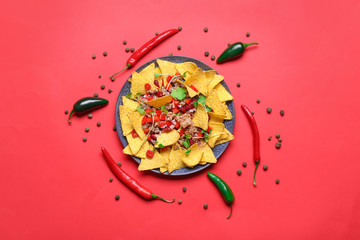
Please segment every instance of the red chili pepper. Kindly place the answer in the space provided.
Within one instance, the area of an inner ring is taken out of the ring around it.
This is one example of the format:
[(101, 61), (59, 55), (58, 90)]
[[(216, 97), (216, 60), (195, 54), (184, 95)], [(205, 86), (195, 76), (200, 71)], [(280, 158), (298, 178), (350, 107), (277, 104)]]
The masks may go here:
[(147, 53), (156, 46), (169, 37), (179, 32), (179, 30), (177, 29), (170, 29), (154, 37), (154, 38), (147, 42), (141, 47), (133, 53), (127, 61), (126, 67), (120, 71), (116, 73), (109, 77), (111, 78), (115, 76), (125, 70), (132, 67)]
[(151, 88), (151, 85), (148, 83), (145, 84), (145, 88), (148, 92)]
[(139, 136), (135, 130), (134, 128), (132, 132), (132, 137), (134, 138), (139, 137)]
[(142, 125), (145, 125), (147, 121), (147, 117), (145, 115), (142, 120)]
[(152, 159), (154, 156), (154, 152), (150, 150), (147, 150), (146, 154), (147, 158)]
[(190, 85), (190, 88), (194, 90), (195, 92), (199, 92), (197, 88), (196, 88), (192, 85)]
[(258, 129), (254, 116), (251, 112), (249, 108), (248, 109), (245, 105), (241, 105), (241, 107), (250, 123), (252, 131), (253, 137), (253, 146), (254, 160), (256, 165), (255, 167), (253, 184), (256, 185), (255, 178), (256, 173), (260, 160), (260, 144), (259, 133)]
[(166, 200), (156, 195), (151, 191), (143, 186), (130, 176), (120, 167), (117, 164), (110, 155), (104, 147), (101, 147), (105, 160), (111, 170), (118, 179), (129, 188), (139, 195), (145, 199), (149, 200), (156, 199), (160, 199), (164, 201), (165, 202), (171, 203), (175, 201), (175, 198), (171, 201)]
[(172, 76), (169, 75), (166, 80), (167, 80), (167, 84), (168, 83), (171, 81), (172, 77)]
[(180, 127), (180, 123), (178, 121), (175, 126), (176, 129), (179, 129)]

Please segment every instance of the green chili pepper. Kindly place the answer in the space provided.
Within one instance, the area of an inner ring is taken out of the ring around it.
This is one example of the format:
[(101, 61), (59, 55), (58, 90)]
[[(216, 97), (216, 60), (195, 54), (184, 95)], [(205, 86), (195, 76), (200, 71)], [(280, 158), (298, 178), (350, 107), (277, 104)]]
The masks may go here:
[(241, 56), (245, 49), (250, 45), (255, 45), (259, 44), (255, 42), (253, 43), (247, 43), (236, 42), (228, 47), (218, 58), (216, 61), (218, 65), (219, 64), (220, 64), (237, 58)]
[(234, 195), (232, 191), (228, 185), (219, 177), (216, 175), (212, 173), (208, 172), (207, 174), (211, 181), (216, 185), (223, 197), (225, 202), (229, 205), (230, 205), (231, 210), (230, 213), (227, 218), (229, 219), (232, 213), (232, 204), (234, 201), (235, 200)]
[(88, 97), (86, 97), (79, 100), (75, 103), (71, 112), (68, 120), (70, 124), (71, 122), (71, 120), (70, 119), (73, 113), (75, 113), (80, 116), (94, 110), (102, 107), (108, 104), (108, 100), (100, 98)]

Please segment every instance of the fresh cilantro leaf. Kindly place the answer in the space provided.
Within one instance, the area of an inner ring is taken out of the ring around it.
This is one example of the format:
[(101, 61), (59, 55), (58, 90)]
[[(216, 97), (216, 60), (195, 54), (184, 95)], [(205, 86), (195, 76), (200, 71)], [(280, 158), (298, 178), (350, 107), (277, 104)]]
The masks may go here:
[(206, 97), (202, 95), (200, 95), (198, 99), (198, 102), (204, 106), (206, 105)]
[(165, 147), (161, 144), (157, 145), (160, 147), (158, 148), (163, 148)]
[(205, 132), (203, 136), (206, 143), (207, 141), (208, 143), (209, 135), (209, 134)]
[(186, 156), (187, 155), (191, 152), (191, 149), (187, 149), (185, 152)]
[(181, 101), (185, 99), (187, 90), (186, 89), (181, 87), (179, 87), (175, 88), (171, 93), (171, 96)]
[(206, 106), (205, 107), (207, 112), (211, 112), (212, 109), (210, 107)]
[(177, 112), (176, 115), (180, 115), (180, 112)]
[(141, 114), (144, 115), (145, 113), (145, 111), (142, 107), (141, 109), (141, 105), (139, 104), (136, 110)]
[(210, 129), (209, 133), (211, 134), (212, 133), (212, 129)]
[(198, 107), (198, 103), (199, 102), (195, 101), (194, 100), (193, 105), (196, 109)]
[(186, 141), (187, 140), (191, 138), (191, 135), (190, 134), (186, 134), (185, 137)]
[(205, 131), (203, 130), (201, 130), (201, 133), (205, 133)]
[(165, 108), (165, 105), (163, 105), (160, 107), (162, 112), (165, 114), (169, 113), (168, 112)]
[(180, 76), (185, 77), (186, 77), (186, 72), (188, 71), (186, 71)]
[(137, 93), (136, 96), (138, 99), (142, 94), (141, 93)]
[(182, 143), (185, 148), (191, 147), (190, 146), (189, 140), (185, 140), (187, 141), (183, 141)]
[(157, 78), (160, 76), (158, 73), (154, 73), (156, 79)]
[(132, 98), (132, 93), (130, 92), (125, 96), (130, 99)]

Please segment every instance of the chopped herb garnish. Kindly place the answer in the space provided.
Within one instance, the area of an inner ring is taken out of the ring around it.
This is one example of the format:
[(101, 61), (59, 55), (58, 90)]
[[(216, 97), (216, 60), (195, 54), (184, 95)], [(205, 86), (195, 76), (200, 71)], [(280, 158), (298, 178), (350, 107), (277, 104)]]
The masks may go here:
[(142, 94), (141, 93), (137, 93), (136, 96), (138, 99)]
[(191, 149), (187, 149), (185, 152), (186, 156), (187, 155), (191, 152)]
[(132, 98), (132, 93), (130, 92), (125, 96), (130, 99)]
[(190, 146), (189, 140), (185, 140), (187, 141), (183, 141), (182, 143), (185, 148), (191, 147)]
[(141, 105), (139, 104), (136, 110), (141, 114), (144, 115), (145, 113), (145, 111), (142, 107), (141, 109)]
[(196, 102), (193, 102), (193, 105), (196, 109), (198, 106), (198, 101), (194, 101)]
[(171, 93), (171, 96), (181, 101), (185, 99), (187, 90), (186, 89), (181, 87), (179, 87), (175, 88)]
[(211, 112), (212, 110), (210, 107), (206, 106), (205, 107), (207, 112)]
[(160, 147), (158, 148), (163, 148), (165, 147), (161, 144), (157, 145)]
[(160, 107), (162, 112), (165, 114), (169, 113), (168, 112), (165, 108), (165, 105), (163, 105)]
[(202, 104), (204, 107), (206, 104), (206, 97), (202, 95), (200, 95), (198, 99), (198, 102)]

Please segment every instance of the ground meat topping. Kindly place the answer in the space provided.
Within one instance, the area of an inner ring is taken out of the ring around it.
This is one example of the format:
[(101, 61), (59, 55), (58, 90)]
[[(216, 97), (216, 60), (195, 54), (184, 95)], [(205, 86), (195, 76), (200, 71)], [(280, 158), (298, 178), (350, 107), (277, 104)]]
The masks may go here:
[(191, 117), (189, 113), (185, 113), (185, 114), (175, 116), (175, 120), (180, 123), (181, 127), (184, 128), (189, 127), (187, 126), (192, 125), (193, 121), (192, 123)]

